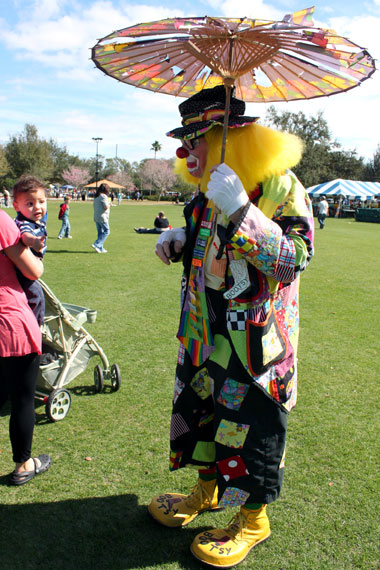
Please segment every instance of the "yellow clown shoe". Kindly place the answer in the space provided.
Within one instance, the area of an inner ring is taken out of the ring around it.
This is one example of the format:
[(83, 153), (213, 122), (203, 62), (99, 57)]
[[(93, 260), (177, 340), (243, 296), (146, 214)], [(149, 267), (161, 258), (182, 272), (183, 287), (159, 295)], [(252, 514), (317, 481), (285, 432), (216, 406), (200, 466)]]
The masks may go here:
[(180, 527), (185, 526), (193, 520), (202, 512), (212, 510), (218, 510), (218, 492), (216, 480), (206, 481), (199, 479), (197, 484), (194, 486), (189, 495), (170, 493), (159, 495), (153, 499), (148, 507), (149, 513), (156, 521), (165, 526), (170, 527)]
[(196, 536), (191, 546), (191, 553), (200, 561), (211, 566), (221, 568), (229, 568), (243, 561), (249, 553), (252, 548), (264, 541), (270, 536), (270, 527), (268, 518), (266, 512), (266, 504), (258, 510), (249, 510), (242, 507), (240, 511), (233, 517), (227, 528), (205, 531)]

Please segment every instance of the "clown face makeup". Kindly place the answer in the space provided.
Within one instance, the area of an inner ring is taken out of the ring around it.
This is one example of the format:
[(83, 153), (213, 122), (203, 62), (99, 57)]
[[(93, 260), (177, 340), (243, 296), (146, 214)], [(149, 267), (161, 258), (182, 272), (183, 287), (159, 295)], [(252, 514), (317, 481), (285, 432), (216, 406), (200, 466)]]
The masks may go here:
[(182, 140), (182, 146), (177, 149), (176, 154), (178, 158), (185, 158), (188, 170), (191, 175), (197, 178), (201, 178), (205, 168), (207, 157), (207, 153), (208, 149), (206, 140), (204, 136), (189, 140)]

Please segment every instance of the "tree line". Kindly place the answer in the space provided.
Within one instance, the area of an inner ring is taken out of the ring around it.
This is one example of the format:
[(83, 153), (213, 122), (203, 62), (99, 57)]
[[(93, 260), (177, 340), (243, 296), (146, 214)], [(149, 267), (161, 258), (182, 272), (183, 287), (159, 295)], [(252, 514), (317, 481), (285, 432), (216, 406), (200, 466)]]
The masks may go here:
[(265, 122), (274, 128), (292, 133), (300, 137), (304, 143), (304, 151), (300, 163), (292, 169), (306, 188), (338, 178), (350, 180), (373, 181), (380, 181), (380, 144), (374, 151), (373, 158), (367, 161), (354, 150), (343, 150), (339, 142), (334, 139), (323, 112), (319, 112), (314, 116), (306, 116), (303, 112), (295, 113), (286, 111), (279, 113), (272, 105), (266, 113)]
[(66, 147), (60, 146), (52, 139), (46, 140), (40, 137), (36, 125), (26, 124), (22, 132), (9, 137), (9, 141), (4, 145), (0, 145), (0, 186), (10, 189), (21, 174), (31, 174), (38, 177), (48, 185), (60, 186), (66, 184), (81, 188), (87, 183), (105, 178), (124, 186), (127, 192), (140, 191), (153, 196), (162, 195), (166, 189), (184, 195), (190, 194), (194, 189), (179, 179), (173, 172), (174, 159), (166, 160), (156, 158), (156, 154), (161, 150), (161, 145), (157, 140), (151, 145), (155, 153), (155, 159), (144, 159), (139, 162), (130, 162), (124, 158), (107, 158), (101, 155), (87, 159), (69, 153)]
[[(10, 136), (8, 142), (0, 147), (0, 182), (2, 187), (11, 188), (18, 177), (23, 174), (32, 174), (40, 178), (47, 184), (57, 185), (70, 184), (76, 187), (80, 187), (93, 180), (106, 178), (124, 186), (127, 191), (139, 190), (152, 195), (162, 195), (166, 189), (187, 196), (194, 189), (179, 179), (173, 172), (174, 159), (158, 159), (156, 155), (162, 148), (157, 140), (151, 145), (155, 158), (132, 162), (124, 158), (107, 158), (101, 155), (87, 159), (69, 153), (66, 147), (58, 145), (54, 139), (46, 140), (40, 137), (36, 126), (27, 123), (22, 132)], [(296, 134), (304, 141), (304, 153), (301, 161), (293, 170), (303, 184), (307, 187), (338, 178), (369, 181), (380, 181), (380, 145), (375, 149), (373, 157), (367, 161), (354, 150), (344, 150), (333, 137), (322, 112), (308, 118), (303, 112), (295, 113), (286, 111), (278, 112), (273, 105), (266, 112), (265, 123), (269, 126)]]

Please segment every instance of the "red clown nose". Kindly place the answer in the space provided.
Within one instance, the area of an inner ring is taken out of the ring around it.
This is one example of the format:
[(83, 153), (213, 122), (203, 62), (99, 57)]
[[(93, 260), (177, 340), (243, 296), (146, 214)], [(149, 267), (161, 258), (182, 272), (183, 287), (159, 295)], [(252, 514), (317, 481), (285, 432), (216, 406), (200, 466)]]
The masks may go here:
[(185, 148), (182, 146), (176, 150), (176, 156), (181, 159), (185, 158), (189, 156), (189, 151)]

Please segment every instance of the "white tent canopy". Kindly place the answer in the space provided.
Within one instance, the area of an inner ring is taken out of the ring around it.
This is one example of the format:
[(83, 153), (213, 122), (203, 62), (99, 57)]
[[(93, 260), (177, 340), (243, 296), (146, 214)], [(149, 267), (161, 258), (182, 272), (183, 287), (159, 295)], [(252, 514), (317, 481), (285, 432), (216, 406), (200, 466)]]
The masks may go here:
[(307, 192), (311, 197), (323, 195), (330, 196), (342, 196), (356, 198), (369, 199), (377, 195), (380, 195), (380, 183), (376, 182), (365, 182), (340, 179), (338, 179), (331, 181), (307, 188)]

